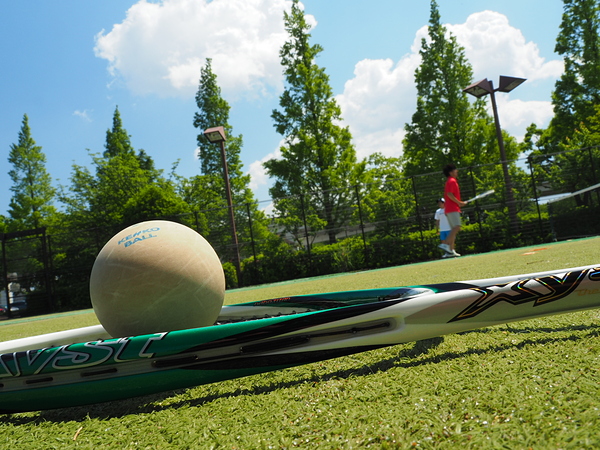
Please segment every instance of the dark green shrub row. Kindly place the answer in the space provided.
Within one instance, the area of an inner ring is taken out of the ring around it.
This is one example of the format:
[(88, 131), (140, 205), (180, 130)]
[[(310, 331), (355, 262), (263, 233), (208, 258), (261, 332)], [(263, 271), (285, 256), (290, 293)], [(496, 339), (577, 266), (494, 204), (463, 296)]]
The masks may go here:
[[(278, 244), (272, 249), (257, 256), (257, 261), (250, 257), (243, 262), (243, 285), (268, 283), (329, 274), (395, 266), (441, 258), (441, 252), (438, 248), (439, 238), (435, 230), (426, 230), (406, 233), (400, 236), (387, 235), (383, 236), (373, 235), (364, 242), (361, 236), (350, 237), (334, 244), (314, 246), (309, 253), (305, 250), (294, 250), (286, 244)], [(540, 222), (538, 215), (530, 214), (522, 216), (517, 229), (513, 229), (503, 216), (494, 217), (490, 216), (485, 223), (465, 224), (457, 240), (457, 247), (462, 254), (471, 254), (538, 244), (552, 240), (548, 221)], [(232, 281), (235, 277), (235, 271), (232, 264), (230, 269), (225, 272)], [(228, 282), (228, 287), (235, 284)]]

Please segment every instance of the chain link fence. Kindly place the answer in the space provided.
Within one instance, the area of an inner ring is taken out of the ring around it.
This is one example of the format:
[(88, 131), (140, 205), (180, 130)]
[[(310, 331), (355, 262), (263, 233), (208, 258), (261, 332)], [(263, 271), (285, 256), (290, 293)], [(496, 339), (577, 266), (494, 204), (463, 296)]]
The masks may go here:
[[(196, 230), (209, 241), (221, 258), (229, 287), (246, 286), (327, 274), (385, 267), (441, 258), (434, 217), (438, 199), (443, 196), (445, 178), (440, 172), (409, 177), (380, 179), (375, 185), (352, 186), (311, 196), (307, 195), (233, 206), (238, 237), (238, 252), (233, 245), (226, 206), (183, 216), (160, 218), (180, 222)], [(575, 151), (533, 156), (509, 163), (510, 183), (505, 179), (501, 164), (458, 168), (462, 199), (469, 199), (485, 191), (494, 190), (493, 194), (470, 203), (462, 210), (463, 228), (457, 239), (457, 250), (464, 255), (600, 234), (600, 148), (592, 147)], [(27, 306), (13, 315), (77, 309), (90, 307), (88, 286), (90, 273), (95, 257), (105, 243), (123, 227), (73, 230), (48, 235), (42, 230), (2, 235), (2, 262), (4, 306), (9, 310), (11, 300), (15, 303), (15, 286), (19, 285), (19, 295)], [(235, 268), (239, 251), (242, 278), (238, 280)]]

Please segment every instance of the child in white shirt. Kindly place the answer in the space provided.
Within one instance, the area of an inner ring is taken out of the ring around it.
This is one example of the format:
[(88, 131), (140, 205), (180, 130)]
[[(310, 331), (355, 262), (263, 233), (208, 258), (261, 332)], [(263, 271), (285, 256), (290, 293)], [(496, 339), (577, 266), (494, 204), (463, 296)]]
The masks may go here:
[(434, 217), (436, 221), (436, 229), (439, 234), (441, 243), (437, 246), (446, 252), (443, 257), (451, 253), (450, 248), (447, 242), (447, 238), (450, 232), (451, 228), (448, 222), (447, 218), (445, 214), (445, 203), (444, 198), (439, 198), (438, 203), (439, 209), (435, 213)]

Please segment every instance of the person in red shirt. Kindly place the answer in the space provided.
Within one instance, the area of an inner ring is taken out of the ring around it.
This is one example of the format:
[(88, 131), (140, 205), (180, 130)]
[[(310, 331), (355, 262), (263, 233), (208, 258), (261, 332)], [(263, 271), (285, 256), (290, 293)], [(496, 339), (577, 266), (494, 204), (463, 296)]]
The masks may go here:
[(458, 233), (461, 229), (461, 219), (460, 215), (462, 206), (463, 207), (468, 203), (461, 201), (460, 190), (457, 179), (458, 170), (454, 164), (449, 164), (444, 167), (443, 172), (447, 179), (444, 190), (445, 208), (445, 213), (451, 228), (447, 241), (449, 248), (447, 256), (460, 256), (460, 254), (455, 251), (455, 240)]

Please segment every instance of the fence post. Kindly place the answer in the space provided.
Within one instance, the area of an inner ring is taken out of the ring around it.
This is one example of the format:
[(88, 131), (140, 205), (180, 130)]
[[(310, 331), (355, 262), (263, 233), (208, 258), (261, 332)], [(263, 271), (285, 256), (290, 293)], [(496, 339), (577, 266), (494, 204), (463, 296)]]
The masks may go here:
[(427, 258), (424, 238), (422, 222), (419, 210), (418, 194), (416, 188), (415, 176), (413, 175), (411, 178), (413, 188), (413, 192), (415, 203), (415, 207), (417, 219), (420, 235), (421, 244), (422, 248), (422, 254), (425, 259)]
[[(480, 210), (479, 203), (477, 200), (475, 203), (475, 210), (477, 221), (481, 242), (485, 245), (487, 241), (484, 237), (483, 232), (483, 227)], [(471, 183), (473, 195), (474, 196), (477, 194), (475, 181), (473, 173), (473, 167), (468, 167), (469, 171), (469, 175)]]
[(543, 236), (543, 224), (537, 191), (537, 188), (535, 182), (535, 176), (533, 166), (533, 160), (532, 155), (529, 155), (527, 159), (529, 166), (532, 184), (532, 188), (537, 210), (538, 216), (538, 220), (540, 231), (540, 238), (544, 237)]
[(42, 255), (44, 270), (44, 281), (46, 289), (48, 301), (47, 302), (50, 309), (50, 312), (54, 312), (55, 308), (54, 305), (54, 301), (52, 293), (51, 278), (49, 262), (46, 232), (45, 226), (42, 230), (41, 244), (42, 246)]
[(362, 210), (358, 185), (354, 185), (356, 197), (359, 216), (360, 226), (363, 243), (365, 262), (366, 267), (368, 267), (369, 263), (368, 250), (366, 240)]
[[(588, 147), (588, 154), (590, 161), (590, 165), (592, 172), (592, 178), (593, 184), (598, 184), (597, 180), (595, 167), (594, 160), (592, 154), (592, 147)], [(600, 190), (596, 190), (596, 192), (598, 199), (599, 205), (600, 207)], [(596, 148), (598, 147), (593, 147)]]
[(306, 242), (308, 259), (309, 263), (309, 267), (312, 274), (312, 261), (310, 245), (309, 237), (308, 232), (308, 228), (306, 218), (304, 200), (304, 194), (300, 194), (300, 198), (302, 217), (304, 226), (305, 234), (305, 238)]
[(251, 245), (253, 256), (253, 263), (255, 276), (256, 278), (258, 274), (257, 259), (255, 245), (255, 241), (253, 233), (253, 224), (252, 220), (250, 207), (250, 203), (247, 203), (246, 206), (248, 216), (249, 226), (250, 237), (251, 241)]
[(193, 212), (194, 217), (195, 227), (197, 232), (201, 234), (201, 231), (199, 225), (198, 212), (196, 211)]
[(6, 294), (7, 310), (6, 310), (8, 319), (12, 317), (12, 314), (10, 306), (10, 296), (9, 291), (8, 272), (5, 243), (6, 245), (6, 238), (5, 233), (1, 234), (2, 255), (3, 277), (3, 286)]

